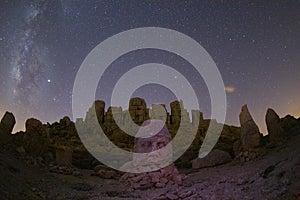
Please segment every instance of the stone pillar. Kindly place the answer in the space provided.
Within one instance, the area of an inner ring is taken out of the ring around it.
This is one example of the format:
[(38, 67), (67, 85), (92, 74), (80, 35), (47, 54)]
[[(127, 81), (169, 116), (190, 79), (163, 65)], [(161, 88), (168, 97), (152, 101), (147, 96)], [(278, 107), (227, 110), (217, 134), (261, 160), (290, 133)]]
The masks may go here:
[[(181, 103), (179, 101), (175, 101), (170, 104), (171, 110), (171, 124), (176, 126), (177, 125), (181, 124), (180, 123), (181, 115), (181, 105), (180, 105)], [(183, 105), (182, 104), (182, 109), (183, 109)]]
[(146, 103), (144, 99), (140, 98), (131, 98), (129, 104), (129, 112), (131, 117), (133, 121), (134, 122), (139, 125), (143, 125), (142, 124), (145, 120), (149, 119), (148, 113), (147, 112)]
[[(123, 122), (123, 112), (121, 107), (109, 107), (105, 115), (105, 123), (108, 124), (116, 124), (116, 122), (120, 124), (124, 123)], [(113, 117), (113, 113), (114, 111), (114, 115)]]
[(201, 123), (202, 125), (203, 119), (204, 121), (203, 117), (203, 113), (198, 110), (194, 110), (190, 111), (192, 112), (192, 125), (195, 127), (198, 122), (198, 127)]
[(40, 156), (47, 152), (49, 143), (49, 140), (46, 129), (40, 121), (36, 119), (32, 118), (31, 118), (26, 121), (25, 125), (26, 127), (26, 131), (24, 135), (23, 142), (23, 146), (26, 152), (33, 156)]
[(105, 103), (104, 101), (96, 100), (93, 104), (91, 108), (90, 107), (86, 115), (85, 122), (88, 122), (86, 123), (93, 121), (94, 118), (97, 117), (99, 123), (102, 124), (104, 121), (105, 107)]
[(178, 101), (175, 101), (170, 104), (171, 110), (171, 124), (178, 127), (181, 122), (181, 119), (183, 124), (187, 124), (190, 123), (190, 119), (189, 114), (185, 108), (184, 110), (184, 106), (182, 100)]
[(281, 125), (279, 116), (277, 114), (273, 109), (269, 108), (267, 111), (265, 118), (268, 132), (270, 139), (271, 142), (275, 144), (277, 143), (281, 143), (284, 139), (286, 136), (286, 134), (283, 129)]
[(244, 150), (250, 150), (255, 148), (259, 146), (260, 144), (260, 134), (258, 126), (257, 126), (248, 110), (247, 105), (244, 105), (239, 116), (240, 123), (241, 127), (241, 140), (242, 146)]
[(11, 133), (13, 130), (14, 126), (16, 122), (15, 118), (13, 114), (9, 112), (6, 112), (1, 120), (1, 124), (5, 127), (1, 127), (6, 129), (4, 130), (8, 133)]
[[(139, 154), (133, 155), (133, 160), (123, 166), (123, 169), (131, 169), (135, 168), (139, 172), (149, 171), (151, 172), (140, 173), (130, 174), (132, 173), (127, 173), (121, 177), (121, 181), (129, 183), (132, 188), (137, 189), (144, 187), (146, 185), (153, 185), (153, 187), (161, 188), (167, 186), (178, 185), (182, 184), (182, 178), (174, 164), (170, 164), (173, 158), (173, 151), (172, 146), (167, 146), (172, 139), (171, 135), (165, 125), (165, 122), (161, 120), (152, 120), (152, 119), (144, 122), (137, 134), (138, 138), (136, 138), (134, 146), (134, 152), (139, 153), (150, 153), (146, 156)], [(159, 126), (159, 128), (163, 127), (157, 134), (156, 130)], [(143, 138), (140, 136), (148, 136), (147, 138)], [(158, 168), (162, 168), (155, 171), (152, 171)]]

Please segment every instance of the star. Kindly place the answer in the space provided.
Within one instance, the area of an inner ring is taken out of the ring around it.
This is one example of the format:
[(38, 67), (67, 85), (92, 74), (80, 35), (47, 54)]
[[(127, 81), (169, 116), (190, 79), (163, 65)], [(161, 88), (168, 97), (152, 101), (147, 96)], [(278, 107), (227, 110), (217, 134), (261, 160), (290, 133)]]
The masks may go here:
[(46, 81), (49, 83), (51, 83), (51, 80), (49, 79)]

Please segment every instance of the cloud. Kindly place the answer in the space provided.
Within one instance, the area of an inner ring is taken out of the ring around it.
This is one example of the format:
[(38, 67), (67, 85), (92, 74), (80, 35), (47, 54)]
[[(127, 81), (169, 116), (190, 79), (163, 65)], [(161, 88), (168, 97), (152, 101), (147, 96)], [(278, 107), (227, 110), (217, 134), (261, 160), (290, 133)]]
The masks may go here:
[(226, 86), (225, 89), (226, 92), (229, 93), (233, 93), (235, 90), (235, 88), (231, 86)]

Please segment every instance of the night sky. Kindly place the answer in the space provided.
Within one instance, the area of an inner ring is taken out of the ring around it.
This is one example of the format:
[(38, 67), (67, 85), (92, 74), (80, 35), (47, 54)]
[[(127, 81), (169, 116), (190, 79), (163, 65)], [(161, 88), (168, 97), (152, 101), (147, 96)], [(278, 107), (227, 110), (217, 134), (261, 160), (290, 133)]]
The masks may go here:
[[(247, 103), (250, 111), (262, 132), (266, 133), (264, 118), (268, 107), (274, 108), (281, 117), (289, 114), (300, 117), (300, 1), (267, 1), (269, 3), (244, 1), (167, 1), (76, 1), (55, 1), (22, 1), (0, 0), (0, 116), (6, 111), (12, 111), (17, 119), (17, 125), (15, 131), (23, 129), (25, 120), (30, 117), (35, 117), (44, 122), (54, 122), (66, 115), (72, 117), (72, 90), (76, 74), (81, 64), (90, 51), (107, 38), (125, 30), (142, 27), (160, 27), (172, 29), (183, 33), (194, 39), (202, 45), (214, 60), (218, 67), (226, 87), (227, 101), (228, 106), (226, 122), (230, 124), (238, 125), (238, 116), (242, 105)], [(205, 118), (210, 116), (210, 97), (206, 86), (201, 76), (195, 75), (193, 68), (186, 60), (172, 53), (153, 49), (145, 49), (128, 53), (120, 57), (112, 63), (99, 83), (96, 98), (109, 102), (113, 86), (122, 75), (135, 66), (150, 62), (165, 64), (177, 70), (189, 80), (199, 98), (200, 110), (204, 112)], [(139, 96), (146, 99), (148, 107), (153, 103), (163, 103), (168, 104), (176, 98), (168, 88), (153, 84), (140, 87), (132, 96)]]

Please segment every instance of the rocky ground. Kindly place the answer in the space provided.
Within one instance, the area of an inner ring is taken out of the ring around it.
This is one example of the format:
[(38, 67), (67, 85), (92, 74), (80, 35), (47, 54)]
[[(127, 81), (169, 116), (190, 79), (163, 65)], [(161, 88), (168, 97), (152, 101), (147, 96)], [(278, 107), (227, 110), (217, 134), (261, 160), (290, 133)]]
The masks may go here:
[(226, 164), (213, 167), (194, 170), (190, 169), (180, 169), (179, 173), (187, 175), (181, 186), (167, 186), (163, 188), (146, 187), (134, 190), (125, 184), (120, 182), (121, 174), (113, 174), (112, 178), (107, 179), (96, 176), (93, 170), (87, 170), (72, 168), (49, 166), (41, 167), (38, 160), (20, 156), (20, 153), (9, 150), (1, 149), (0, 158), (0, 193), (1, 199), (89, 199), (93, 200), (100, 199), (195, 199), (300, 199), (300, 135), (293, 137), (283, 145), (275, 148), (268, 148), (264, 156), (248, 162), (242, 162), (235, 160)]

